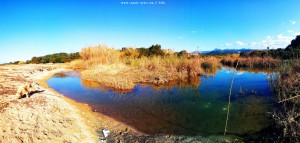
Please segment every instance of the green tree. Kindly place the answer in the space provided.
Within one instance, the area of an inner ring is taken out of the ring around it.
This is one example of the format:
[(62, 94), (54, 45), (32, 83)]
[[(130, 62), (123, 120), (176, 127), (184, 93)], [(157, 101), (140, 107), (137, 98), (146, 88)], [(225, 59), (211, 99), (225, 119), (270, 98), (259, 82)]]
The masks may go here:
[(178, 55), (180, 57), (186, 57), (184, 58), (188, 57), (188, 52), (185, 50), (183, 50), (179, 52)]
[(158, 56), (163, 56), (164, 54), (163, 50), (161, 49), (161, 45), (155, 44), (157, 45), (151, 45), (153, 46), (149, 47), (149, 53), (150, 55), (149, 56), (157, 55)]

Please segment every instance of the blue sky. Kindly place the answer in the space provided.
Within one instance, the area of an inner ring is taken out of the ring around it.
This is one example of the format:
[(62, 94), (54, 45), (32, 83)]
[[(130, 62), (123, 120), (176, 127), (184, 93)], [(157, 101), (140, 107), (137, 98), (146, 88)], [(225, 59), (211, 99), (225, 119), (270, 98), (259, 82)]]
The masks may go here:
[[(182, 0), (164, 0), (160, 1), (142, 0), (47, 0), (0, 0), (0, 46), (1, 52), (0, 63), (21, 60), (31, 59), (32, 56), (38, 56), (60, 52), (77, 52), (82, 48), (91, 45), (105, 44), (118, 49), (122, 47), (148, 47), (154, 44), (161, 44), (162, 48), (171, 49), (175, 51), (186, 50), (190, 52), (197, 50), (197, 47), (203, 51), (218, 48), (243, 48), (264, 49), (268, 46), (272, 48), (285, 48), (296, 35), (300, 35), (300, 16), (299, 11), (300, 0)], [(126, 5), (122, 2), (128, 2)], [(139, 2), (134, 4), (130, 2)], [(148, 2), (148, 4), (141, 3)]]

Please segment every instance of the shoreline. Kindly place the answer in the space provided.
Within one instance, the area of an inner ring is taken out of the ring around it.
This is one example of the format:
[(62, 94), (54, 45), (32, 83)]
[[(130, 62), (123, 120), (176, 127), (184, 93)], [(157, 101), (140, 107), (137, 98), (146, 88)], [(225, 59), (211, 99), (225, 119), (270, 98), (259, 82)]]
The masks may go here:
[[(87, 122), (86, 116), (82, 116), (82, 113), (87, 113), (87, 107), (83, 108), (84, 106), (80, 108), (66, 99), (65, 97), (45, 86), (46, 80), (56, 73), (68, 70), (61, 65), (49, 65), (45, 64), (41, 65), (35, 65), (32, 64), (28, 65), (6, 65), (0, 67), (0, 74), (1, 74), (3, 90), (1, 93), (0, 108), (0, 135), (0, 142), (88, 142), (98, 142), (98, 136), (92, 125)], [(34, 86), (30, 97), (18, 99), (15, 94), (18, 87), (26, 83), (30, 83), (34, 81), (41, 84)]]
[[(134, 135), (139, 136), (144, 135), (148, 135), (146, 134), (136, 130), (132, 127), (116, 120), (112, 118), (102, 114), (98, 112), (93, 112), (92, 107), (85, 103), (79, 102), (67, 97), (64, 95), (49, 87), (46, 81), (52, 77), (54, 75), (58, 73), (65, 72), (70, 72), (75, 70), (65, 68), (67, 69), (65, 69), (60, 71), (53, 72), (44, 77), (43, 79), (39, 80), (39, 82), (41, 85), (49, 90), (54, 93), (61, 96), (66, 102), (74, 106), (80, 110), (81, 110), (81, 116), (85, 119), (85, 123), (93, 128), (90, 129), (97, 131), (97, 130), (101, 133), (96, 133), (98, 137), (100, 135), (102, 136), (102, 130), (98, 130), (101, 129), (109, 129), (113, 135), (110, 135), (115, 137), (116, 137), (116, 135), (125, 133)], [(100, 141), (101, 139), (105, 139), (103, 137), (99, 137)], [(115, 128), (112, 131), (111, 128)], [(100, 122), (104, 122), (105, 123), (100, 123)], [(109, 137), (106, 138), (110, 138), (110, 136)]]
[[(0, 143), (5, 142), (91, 142), (163, 142), (170, 142), (183, 141), (187, 142), (194, 141), (201, 141), (205, 142), (210, 141), (217, 141), (231, 140), (231, 137), (216, 136), (206, 137), (199, 136), (191, 137), (180, 135), (170, 135), (164, 134), (150, 135), (137, 131), (132, 127), (125, 124), (112, 118), (97, 112), (94, 112), (90, 106), (84, 103), (79, 103), (57, 92), (53, 89), (49, 87), (46, 81), (57, 73), (62, 72), (73, 71), (67, 68), (65, 64), (57, 64), (53, 65), (45, 64), (39, 64), (35, 65), (31, 64), (29, 65), (10, 65), (0, 66), (0, 77), (3, 76), (0, 80), (0, 86), (4, 88), (0, 93), (1, 98), (0, 103), (0, 135)], [(16, 93), (16, 88), (25, 83), (31, 82), (36, 81), (40, 84), (38, 90), (32, 94), (32, 97), (28, 98), (17, 99), (14, 94)], [(103, 138), (102, 129), (110, 130), (110, 133), (107, 138)]]
[[(149, 134), (138, 131), (133, 127), (122, 122), (102, 114), (98, 112), (94, 112), (100, 118), (110, 118), (107, 120), (112, 121), (112, 124), (122, 124), (123, 128), (118, 129), (118, 134), (115, 134), (111, 135), (115, 138), (109, 138), (108, 136), (108, 141), (112, 142), (119, 141), (132, 142), (136, 141), (141, 142), (139, 141), (146, 142), (144, 141), (155, 142), (176, 142), (181, 141), (185, 142), (196, 141), (206, 142), (209, 141), (218, 142), (222, 141), (229, 142), (233, 141), (233, 137), (235, 142), (236, 140), (242, 141), (243, 139), (235, 135), (230, 133), (226, 137), (217, 135), (212, 135), (208, 137), (200, 136), (202, 135), (189, 136), (185, 135), (161, 134)], [(143, 86), (150, 86), (156, 89), (160, 89), (159, 88), (172, 86), (177, 84), (181, 84), (184, 86), (196, 86), (192, 84), (199, 84), (200, 80), (194, 81), (183, 81), (174, 80), (172, 81), (167, 83), (156, 85), (152, 83), (134, 83)], [(93, 88), (97, 87), (98, 88), (109, 90), (113, 90), (115, 92), (125, 92), (129, 90), (118, 90), (110, 88), (106, 86), (95, 81), (83, 79), (81, 76), (79, 76), (83, 82), (84, 85), (85, 86)], [(125, 140), (121, 140), (117, 139), (121, 136), (125, 138)], [(80, 70), (71, 70), (71, 72), (74, 71), (81, 72)], [(86, 104), (91, 110), (92, 107)], [(84, 84), (86, 82), (93, 82), (91, 83)], [(83, 103), (75, 103), (78, 104), (85, 104)], [(128, 136), (130, 137), (128, 140)], [(65, 97), (68, 99), (70, 98)], [(73, 101), (75, 100), (70, 99)]]
[[(140, 136), (147, 136), (147, 135), (138, 131), (133, 128), (118, 121), (112, 118), (93, 111), (89, 105), (84, 103), (80, 103), (61, 94), (49, 87), (46, 81), (57, 73), (62, 72), (73, 71), (67, 68), (65, 64), (56, 64), (52, 65), (48, 64), (30, 64), (28, 65), (4, 65), (0, 66), (0, 87), (4, 89), (0, 91), (0, 136), (0, 143), (5, 142), (78, 142), (85, 142), (114, 141), (124, 141), (139, 140)], [(28, 98), (24, 98), (18, 99), (15, 95), (18, 87), (26, 83), (30, 83), (34, 81), (40, 85), (37, 85), (39, 89), (33, 89), (33, 94)], [(103, 138), (102, 129), (110, 130), (109, 137)]]

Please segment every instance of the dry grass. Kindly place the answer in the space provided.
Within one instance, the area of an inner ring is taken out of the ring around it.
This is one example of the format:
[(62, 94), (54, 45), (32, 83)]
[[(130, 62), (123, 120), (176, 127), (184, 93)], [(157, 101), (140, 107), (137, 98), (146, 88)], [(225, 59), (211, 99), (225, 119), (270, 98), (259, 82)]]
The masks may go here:
[(120, 57), (124, 59), (124, 58), (133, 59), (140, 57), (139, 56), (139, 52), (134, 48), (127, 48), (127, 49), (121, 52)]
[(74, 60), (67, 64), (68, 69), (69, 68), (78, 69), (80, 70), (81, 69), (86, 69), (88, 67), (85, 63), (84, 60), (80, 59), (76, 60)]
[(205, 57), (203, 58), (204, 62), (201, 65), (202, 69), (203, 68), (207, 74), (215, 74), (217, 70), (217, 69), (221, 68), (220, 60), (218, 58), (211, 56), (207, 56), (209, 57)]
[(300, 99), (299, 94), (300, 96), (300, 84), (299, 80), (300, 78), (300, 60), (293, 60), (291, 61), (286, 61), (281, 68), (280, 72), (279, 72), (277, 77), (272, 81), (273, 88), (277, 96), (278, 103), (277, 108), (274, 109), (273, 119), (275, 120), (279, 133), (277, 136), (278, 142), (300, 142), (299, 135), (300, 137)]
[[(85, 69), (81, 72), (81, 76), (85, 79), (96, 81), (106, 86), (111, 88), (125, 90), (132, 89), (136, 83), (148, 83), (157, 85), (160, 84), (165, 84), (175, 80), (185, 81), (184, 80), (190, 81), (193, 78), (205, 74), (214, 73), (221, 66), (219, 61), (216, 57), (212, 57), (198, 58), (200, 57), (190, 58), (179, 57), (173, 54), (169, 51), (163, 56), (153, 56), (147, 57), (143, 56), (141, 57), (137, 50), (133, 48), (129, 48), (125, 50), (120, 51), (100, 45), (102, 46), (99, 46), (83, 48), (80, 54), (82, 59), (71, 62), (69, 66), (76, 69)], [(210, 65), (202, 67), (203, 63)]]
[(131, 69), (130, 68), (124, 64), (115, 64), (105, 65), (99, 64), (92, 66), (92, 67), (81, 72), (81, 76), (82, 78), (90, 80), (95, 81), (107, 87), (120, 90), (125, 90), (132, 89), (134, 86), (133, 80), (127, 75), (123, 73)]
[(95, 65), (96, 64), (111, 64), (116, 63), (120, 61), (120, 52), (112, 48), (110, 48), (104, 45), (100, 45), (98, 46), (94, 46), (83, 48), (80, 53), (81, 59), (86, 63), (84, 63), (86, 67)]
[(23, 61), (21, 61), (17, 63), (19, 64), (17, 65), (23, 65), (27, 63)]
[(281, 62), (281, 60), (272, 58), (273, 57), (266, 57), (262, 58), (258, 57), (250, 57), (246, 58), (240, 57), (236, 55), (228, 55), (230, 56), (225, 56), (221, 61), (221, 63), (225, 65), (232, 66), (236, 65), (237, 61), (239, 61), (239, 67), (256, 68), (270, 68), (279, 67)]

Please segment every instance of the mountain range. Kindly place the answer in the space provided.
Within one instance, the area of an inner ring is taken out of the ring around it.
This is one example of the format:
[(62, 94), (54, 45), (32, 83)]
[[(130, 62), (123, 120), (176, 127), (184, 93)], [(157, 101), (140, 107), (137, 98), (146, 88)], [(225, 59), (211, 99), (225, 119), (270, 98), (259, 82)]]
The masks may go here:
[(212, 55), (219, 55), (234, 54), (238, 54), (242, 52), (249, 52), (253, 50), (251, 49), (244, 49), (246, 48), (238, 49), (219, 49), (217, 48), (211, 51), (195, 51), (191, 53), (195, 54), (199, 53), (197, 54)]

